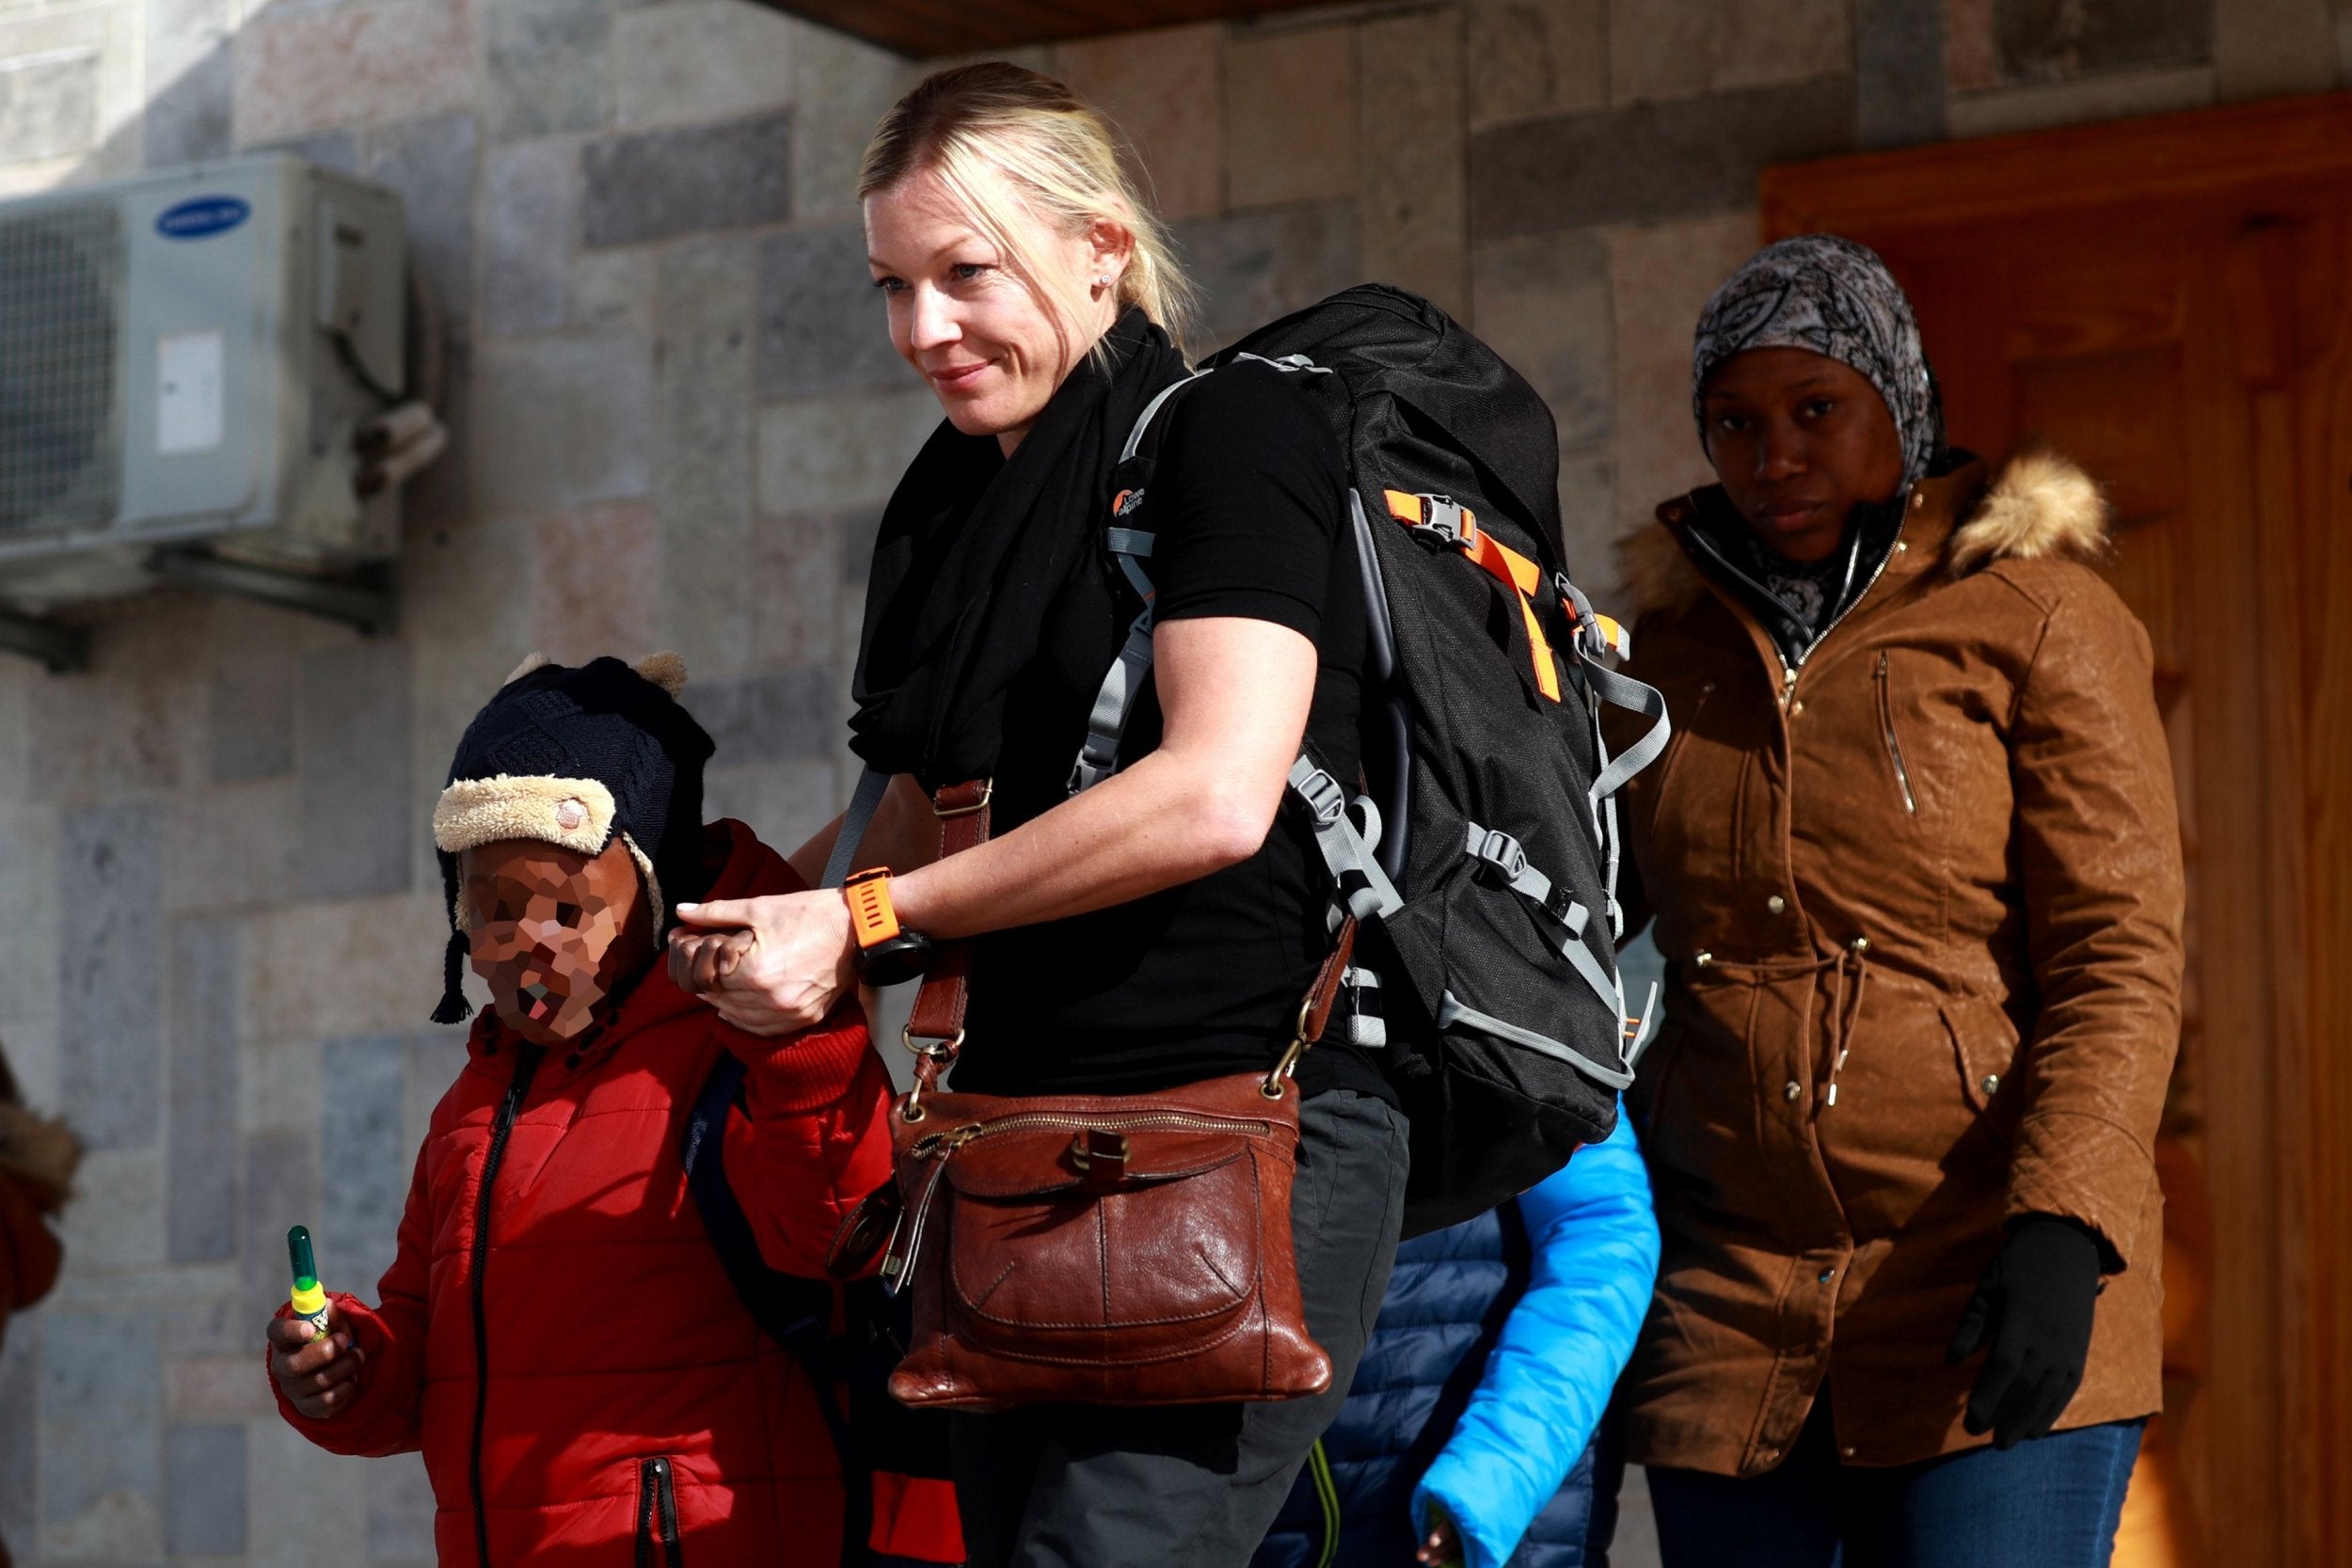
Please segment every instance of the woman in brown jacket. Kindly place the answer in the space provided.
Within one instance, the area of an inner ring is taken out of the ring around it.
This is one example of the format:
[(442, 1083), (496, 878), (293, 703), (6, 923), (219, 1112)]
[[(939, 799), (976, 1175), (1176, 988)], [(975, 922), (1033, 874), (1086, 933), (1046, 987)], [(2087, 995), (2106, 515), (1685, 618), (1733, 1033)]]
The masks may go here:
[(1666, 1563), (2105, 1564), (2143, 1419), (2158, 1408), (2160, 1199), (2150, 1150), (2176, 1040), (2183, 890), (2171, 782), (2144, 630), (2086, 563), (2104, 543), (2103, 505), (2083, 473), (2051, 455), (2023, 456), (1999, 472), (1943, 443), (1940, 409), (1908, 301), (1871, 251), (1818, 234), (1772, 245), (1734, 274), (1702, 316), (1692, 368), (1701, 436), (1722, 483), (1667, 503), (1629, 550), (1641, 617), (1631, 673), (1666, 692), (1677, 734), (1667, 754), (1629, 789), (1631, 847), (1670, 980), (1666, 1025), (1629, 1095), (1650, 1160), (1664, 1250), (1657, 1294), (1627, 1382), (1629, 1457), (1649, 1467)]

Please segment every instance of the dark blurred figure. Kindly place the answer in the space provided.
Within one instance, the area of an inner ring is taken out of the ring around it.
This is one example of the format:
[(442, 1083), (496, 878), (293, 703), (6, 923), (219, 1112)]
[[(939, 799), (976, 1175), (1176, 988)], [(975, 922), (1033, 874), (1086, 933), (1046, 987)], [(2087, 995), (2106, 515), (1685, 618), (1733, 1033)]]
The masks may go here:
[[(63, 1207), (82, 1150), (62, 1121), (43, 1117), (27, 1109), (4, 1053), (0, 1051), (0, 1336), (5, 1336), (7, 1316), (41, 1299), (56, 1281), (64, 1250), (47, 1220)], [(6, 1544), (0, 1542), (0, 1568), (7, 1568), (9, 1560)]]

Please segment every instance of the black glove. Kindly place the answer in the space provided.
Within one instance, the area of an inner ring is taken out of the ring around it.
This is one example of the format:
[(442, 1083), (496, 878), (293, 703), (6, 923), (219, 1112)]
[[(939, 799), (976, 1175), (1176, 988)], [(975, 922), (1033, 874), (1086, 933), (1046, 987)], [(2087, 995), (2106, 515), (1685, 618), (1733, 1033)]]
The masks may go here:
[(1963, 1425), (1970, 1433), (1994, 1433), (1994, 1447), (2004, 1449), (2049, 1433), (2083, 1380), (2101, 1277), (2101, 1249), (2091, 1231), (2070, 1220), (2038, 1214), (2019, 1221), (1984, 1274), (1947, 1351), (1947, 1360), (1956, 1366), (1990, 1341), (1991, 1349), (1967, 1402)]

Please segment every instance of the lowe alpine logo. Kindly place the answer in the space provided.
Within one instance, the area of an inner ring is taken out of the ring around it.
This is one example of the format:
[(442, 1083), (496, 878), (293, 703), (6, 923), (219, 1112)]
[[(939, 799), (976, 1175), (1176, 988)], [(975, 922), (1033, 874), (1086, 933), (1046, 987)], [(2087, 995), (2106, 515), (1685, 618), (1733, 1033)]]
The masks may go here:
[(206, 238), (233, 230), (245, 222), (251, 214), (251, 205), (243, 198), (226, 195), (213, 195), (194, 198), (176, 204), (160, 214), (154, 223), (157, 232), (169, 239), (187, 240)]

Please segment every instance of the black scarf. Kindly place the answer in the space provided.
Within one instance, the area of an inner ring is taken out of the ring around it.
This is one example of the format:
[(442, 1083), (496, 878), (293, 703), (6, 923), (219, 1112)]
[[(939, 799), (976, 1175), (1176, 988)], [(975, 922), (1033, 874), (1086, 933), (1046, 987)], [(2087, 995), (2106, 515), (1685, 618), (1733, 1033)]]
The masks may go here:
[(1079, 563), (1099, 554), (1120, 449), (1152, 396), (1187, 372), (1182, 355), (1140, 310), (1130, 308), (1106, 333), (1107, 371), (1090, 355), (1068, 374), (1011, 458), (1003, 458), (995, 436), (968, 436), (943, 421), (910, 467), (885, 509), (875, 547), (853, 693), (852, 751), (878, 770), (913, 774), (929, 788), (994, 774), (1001, 746), (1006, 689), (1038, 654), (1050, 605)]

